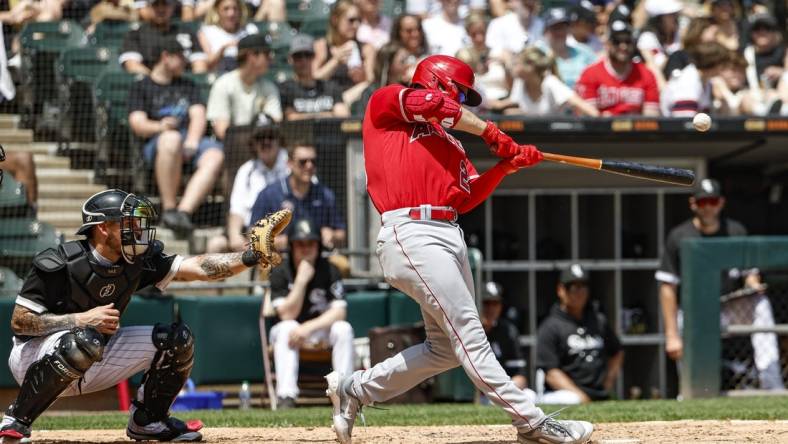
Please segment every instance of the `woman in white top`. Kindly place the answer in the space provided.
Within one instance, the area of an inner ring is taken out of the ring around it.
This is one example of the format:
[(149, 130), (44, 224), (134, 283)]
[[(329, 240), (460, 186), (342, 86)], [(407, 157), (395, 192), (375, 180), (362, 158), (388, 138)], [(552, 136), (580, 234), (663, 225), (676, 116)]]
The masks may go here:
[(509, 100), (516, 104), (516, 107), (505, 109), (504, 114), (511, 115), (546, 116), (550, 115), (565, 114), (567, 110), (573, 110), (577, 115), (592, 116), (598, 116), (598, 110), (586, 102), (576, 93), (559, 79), (554, 58), (548, 55), (540, 49), (535, 47), (527, 47), (516, 57), (514, 71), (515, 76)]
[(645, 29), (638, 38), (637, 46), (646, 64), (655, 76), (661, 90), (665, 83), (665, 79), (662, 73), (670, 55), (683, 47), (680, 35), (679, 14), (682, 10), (682, 4), (677, 0), (645, 0), (645, 9), (649, 17), (649, 21)]
[(252, 24), (248, 24), (248, 10), (243, 0), (216, 0), (206, 16), (205, 23), (201, 28), (198, 37), (201, 45), (207, 56), (208, 69), (219, 74), (230, 71), (236, 68), (237, 45), (238, 41), (247, 35), (257, 33), (257, 28)]

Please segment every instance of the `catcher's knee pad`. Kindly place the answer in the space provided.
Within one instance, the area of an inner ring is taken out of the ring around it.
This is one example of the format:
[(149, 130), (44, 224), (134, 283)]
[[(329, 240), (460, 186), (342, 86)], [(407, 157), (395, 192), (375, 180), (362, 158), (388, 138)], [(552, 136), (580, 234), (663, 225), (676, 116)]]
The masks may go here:
[(187, 325), (182, 323), (175, 323), (170, 325), (156, 324), (153, 329), (152, 339), (157, 351), (150, 368), (144, 376), (143, 402), (137, 405), (138, 409), (135, 413), (135, 421), (142, 425), (155, 421), (163, 420), (167, 415), (168, 409), (187, 380), (193, 365), (194, 345), (194, 339), (191, 331)]
[(56, 398), (76, 380), (80, 379), (93, 363), (100, 361), (103, 355), (104, 339), (102, 335), (92, 328), (75, 328), (61, 337), (53, 353), (47, 355), (30, 365), (26, 372), (16, 400), (8, 409), (8, 414), (16, 418), (24, 424), (29, 425), (44, 411), (53, 403)]

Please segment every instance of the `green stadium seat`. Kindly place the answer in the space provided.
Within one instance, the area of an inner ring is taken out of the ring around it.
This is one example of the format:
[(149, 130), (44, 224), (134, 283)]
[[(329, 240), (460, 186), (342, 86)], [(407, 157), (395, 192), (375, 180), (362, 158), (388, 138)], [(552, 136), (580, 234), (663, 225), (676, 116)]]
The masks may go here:
[[(13, 333), (11, 329), (11, 319), (15, 303), (15, 298), (0, 298), (0, 356), (9, 357), (11, 350)], [(17, 389), (19, 385), (13, 377), (7, 364), (0, 367), (0, 387)]]
[(18, 275), (22, 275), (28, 271), (33, 257), (39, 252), (58, 245), (62, 242), (61, 237), (52, 226), (47, 223), (38, 221), (33, 218), (10, 218), (0, 220), (1, 229), (0, 234), (0, 266), (10, 267)]
[(79, 46), (82, 42), (84, 34), (84, 30), (78, 23), (68, 20), (48, 22), (31, 22), (25, 25), (20, 34), (20, 42), (24, 50), (29, 50), (60, 53), (64, 51), (66, 48)]
[(271, 48), (272, 52), (272, 66), (287, 66), (287, 56), (289, 49), (290, 43), (293, 37), (298, 32), (285, 22), (254, 22), (255, 26), (258, 28), (259, 32), (266, 35), (266, 40)]
[(0, 298), (15, 298), (22, 286), (23, 281), (12, 269), (5, 267), (0, 267)]
[(387, 291), (365, 291), (351, 292), (346, 295), (348, 305), (347, 310), (347, 321), (353, 326), (355, 337), (367, 337), (370, 328), (388, 325), (388, 314)]
[(287, 20), (292, 23), (297, 27), (308, 20), (313, 20), (321, 18), (327, 21), (330, 13), (330, 5), (322, 0), (285, 0)]
[(383, 0), (380, 7), (380, 12), (382, 15), (394, 18), (401, 14), (405, 11), (405, 2), (401, 0)]
[(23, 185), (15, 180), (10, 174), (4, 174), (2, 184), (0, 184), (0, 217), (19, 217), (27, 215), (31, 210), (27, 201), (25, 189)]
[(128, 125), (128, 114), (127, 107), (128, 93), (132, 84), (138, 77), (121, 70), (107, 70), (97, 79), (93, 89), (96, 118), (96, 136), (97, 148), (95, 168), (95, 175), (110, 186), (128, 187), (131, 179), (141, 175), (134, 175), (135, 168), (142, 166), (140, 154), (132, 151), (130, 131)]
[(329, 24), (327, 18), (323, 17), (309, 17), (304, 20), (301, 24), (299, 28), (299, 32), (313, 36), (316, 39), (326, 36)]
[(94, 46), (101, 46), (115, 48), (117, 49), (121, 47), (127, 33), (132, 29), (132, 25), (130, 22), (120, 21), (111, 21), (105, 20), (97, 24), (93, 33), (89, 38), (89, 43)]
[(195, 336), (195, 362), (190, 376), (197, 385), (204, 384), (233, 383), (245, 380), (258, 383), (263, 380), (264, 375), (259, 327), (259, 315), (262, 298), (250, 296), (223, 296), (221, 297), (177, 297), (176, 302), (182, 320), (190, 326)]
[(59, 88), (59, 107), (62, 117), (58, 133), (58, 141), (61, 146), (68, 147), (69, 142), (76, 141), (95, 142), (95, 115), (91, 112), (81, 112), (79, 111), (94, 109), (94, 99), (91, 88), (101, 74), (108, 69), (120, 69), (117, 60), (117, 52), (110, 47), (104, 46), (91, 46), (82, 48), (69, 48), (60, 55), (56, 64), (56, 70)]

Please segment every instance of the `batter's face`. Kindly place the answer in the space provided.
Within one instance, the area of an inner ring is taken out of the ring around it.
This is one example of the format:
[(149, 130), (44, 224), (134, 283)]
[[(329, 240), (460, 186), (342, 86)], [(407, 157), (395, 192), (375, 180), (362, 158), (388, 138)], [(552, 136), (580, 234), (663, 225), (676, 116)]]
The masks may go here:
[(582, 313), (585, 307), (589, 297), (589, 290), (587, 282), (572, 282), (567, 284), (558, 284), (557, 292), (561, 307), (566, 311), (570, 313)]
[(696, 199), (695, 197), (689, 197), (690, 208), (700, 221), (702, 225), (707, 226), (716, 224), (719, 220), (719, 216), (725, 204), (725, 200), (724, 197), (709, 197)]

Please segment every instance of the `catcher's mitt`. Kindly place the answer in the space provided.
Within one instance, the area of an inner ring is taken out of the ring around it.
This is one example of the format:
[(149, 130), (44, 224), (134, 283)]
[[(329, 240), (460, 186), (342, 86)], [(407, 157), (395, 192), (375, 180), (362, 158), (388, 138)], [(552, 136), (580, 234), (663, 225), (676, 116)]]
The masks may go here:
[(275, 251), (273, 242), (275, 237), (284, 230), (292, 219), (292, 212), (287, 209), (283, 209), (270, 214), (259, 220), (252, 227), (249, 235), (250, 239), (250, 247), (259, 260), (260, 267), (264, 268), (278, 266), (281, 262), (281, 256)]

